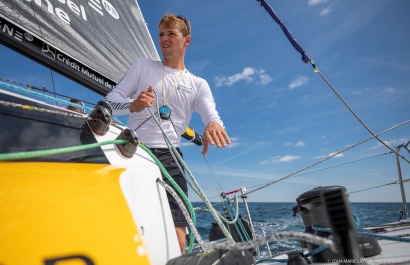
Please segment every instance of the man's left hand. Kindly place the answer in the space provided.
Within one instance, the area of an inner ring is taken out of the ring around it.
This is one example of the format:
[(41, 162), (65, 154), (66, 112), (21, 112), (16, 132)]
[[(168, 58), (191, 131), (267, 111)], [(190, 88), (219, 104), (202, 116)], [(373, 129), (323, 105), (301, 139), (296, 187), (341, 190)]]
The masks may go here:
[(206, 127), (203, 136), (203, 140), (204, 148), (202, 152), (203, 156), (207, 153), (209, 148), (209, 144), (214, 145), (215, 145), (215, 143), (218, 148), (225, 147), (229, 144), (231, 143), (229, 138), (225, 130), (220, 123), (214, 122), (210, 122)]

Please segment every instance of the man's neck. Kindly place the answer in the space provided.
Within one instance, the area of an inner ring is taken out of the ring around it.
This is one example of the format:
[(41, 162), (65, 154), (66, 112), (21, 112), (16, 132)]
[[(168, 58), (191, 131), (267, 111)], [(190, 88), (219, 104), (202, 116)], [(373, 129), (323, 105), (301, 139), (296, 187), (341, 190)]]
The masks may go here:
[(164, 59), (162, 62), (164, 66), (170, 67), (170, 68), (178, 70), (183, 70), (185, 68), (184, 61), (182, 60), (175, 61)]

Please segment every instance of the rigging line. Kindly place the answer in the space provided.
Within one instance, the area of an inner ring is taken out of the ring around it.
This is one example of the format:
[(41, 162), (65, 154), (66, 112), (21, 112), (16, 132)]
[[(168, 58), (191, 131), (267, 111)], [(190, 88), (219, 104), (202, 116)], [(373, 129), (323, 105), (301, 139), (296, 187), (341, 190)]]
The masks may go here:
[[(45, 94), (34, 91), (29, 88), (23, 87), (26, 85), (15, 82), (14, 81), (15, 84), (10, 83), (7, 79), (0, 78), (0, 87), (3, 87), (7, 89), (12, 89), (16, 91), (23, 92), (27, 94), (34, 95), (40, 98), (52, 101), (55, 100), (61, 103), (72, 106), (81, 108), (86, 110), (93, 111), (93, 108), (87, 107), (88, 106), (83, 106), (64, 100), (58, 98), (54, 98)], [(115, 117), (113, 117), (113, 120), (117, 123), (123, 126), (125, 126), (126, 125)], [(36, 90), (41, 90), (43, 93), (44, 91), (38, 88), (36, 88)], [(90, 103), (91, 105), (95, 105), (96, 104)], [(50, 93), (52, 92), (47, 91)]]
[[(51, 69), (50, 71), (51, 77), (54, 94), (54, 97), (57, 98), (56, 93), (54, 82), (53, 73)], [(57, 101), (55, 103), (57, 106)]]
[[(202, 199), (205, 200), (203, 194), (200, 193), (193, 183), (190, 182), (186, 174), (186, 172), (190, 173), (188, 168), (176, 149), (171, 143), (162, 126), (159, 108), (159, 102), (157, 93), (155, 89), (153, 89), (154, 94), (156, 99), (156, 102), (155, 100), (157, 112), (154, 114), (151, 109), (147, 107), (151, 115), (157, 124), (162, 133), (165, 142), (178, 168), (183, 175), (187, 182), (195, 193)], [(171, 121), (172, 126), (174, 127), (174, 130), (177, 134), (176, 129)], [(159, 114), (156, 117), (155, 114)], [(145, 119), (144, 123), (147, 121)]]
[[(218, 179), (215, 174), (213, 169), (210, 164), (205, 154), (204, 156), (203, 154), (204, 160), (208, 168), (210, 174), (213, 180), (214, 184), (219, 191), (222, 192), (224, 191), (221, 184), (218, 180)], [(201, 151), (198, 145), (197, 148), (200, 152), (202, 152)]]
[[(160, 120), (154, 117), (154, 119), (159, 127), (163, 135), (165, 141), (167, 145), (173, 152), (171, 152), (172, 156), (173, 156), (174, 160), (177, 158), (180, 163), (177, 167), (180, 167), (180, 164), (184, 167), (185, 171), (180, 171), (184, 173), (184, 176), (188, 183), (191, 181), (188, 181), (188, 177), (190, 178), (193, 184), (198, 192), (198, 196), (202, 199), (208, 208), (224, 234), (230, 244), (236, 244), (231, 234), (229, 233), (214, 209), (211, 204), (211, 203), (203, 191), (184, 161), (170, 141), (169, 137), (167, 136), (162, 127)], [(154, 115), (151, 109), (147, 107), (152, 116)]]
[[(299, 176), (311, 174), (335, 168), (359, 162), (370, 159), (378, 157), (385, 155), (391, 154), (393, 152), (387, 152), (385, 153), (373, 156), (360, 159), (348, 162), (333, 166), (311, 171), (305, 173), (299, 174), (292, 176), (293, 177), (299, 177)], [(261, 186), (267, 183), (263, 183), (261, 184), (260, 184), (248, 187), (246, 188), (252, 188)]]
[(355, 191), (353, 191), (346, 194), (351, 194), (360, 192), (364, 191), (378, 188), (390, 185), (397, 184), (398, 184), (398, 181), (393, 181), (395, 182), (388, 183), (381, 185), (376, 186), (368, 188)]
[(0, 106), (3, 106), (15, 108), (20, 108), (27, 111), (34, 111), (59, 115), (69, 117), (71, 117), (83, 119), (87, 118), (83, 115), (79, 114), (70, 113), (63, 111), (50, 110), (45, 108), (37, 107), (34, 106), (21, 104), (12, 102), (4, 101), (0, 100)]
[(331, 89), (342, 102), (348, 109), (356, 118), (369, 133), (380, 142), (380, 143), (403, 159), (407, 162), (410, 163), (410, 161), (402, 155), (396, 150), (391, 147), (378, 137), (364, 122), (359, 116), (348, 104), (335, 88), (333, 86), (326, 78), (321, 72), (320, 70), (315, 71), (317, 72), (328, 85)]
[[(39, 88), (31, 85), (26, 84), (12, 80), (6, 78), (0, 77), (0, 80), (13, 84), (14, 84), (25, 87), (28, 89), (30, 89), (52, 94), (69, 99), (73, 97), (65, 96), (67, 95), (56, 93), (54, 90), (54, 94), (52, 91), (46, 90), (48, 89), (44, 86), (43, 88)], [(80, 100), (83, 102), (91, 105), (95, 105), (95, 103), (92, 103), (84, 100)]]
[(410, 164), (410, 161), (403, 156), (397, 151), (392, 148), (378, 137), (363, 121), (353, 110), (330, 83), (318, 69), (311, 58), (308, 56), (292, 34), (282, 22), (276, 14), (272, 7), (268, 4), (267, 4), (265, 0), (257, 0), (264, 8), (274, 20), (281, 28), (284, 33), (296, 51), (298, 51), (302, 56), (302, 60), (306, 63), (310, 63), (314, 69), (315, 72), (317, 72), (333, 91), (336, 95), (348, 109), (356, 118), (369, 133), (375, 138), (383, 145), (403, 159)]
[[(308, 169), (324, 162), (348, 150), (349, 150), (374, 138), (374, 136), (372, 136), (360, 142), (350, 146), (323, 159), (319, 161), (305, 167), (290, 174), (278, 179), (268, 183), (260, 187), (250, 191), (242, 195), (246, 195), (257, 191), (261, 189), (265, 188), (290, 177), (298, 174)], [(406, 120), (408, 121), (403, 122), (377, 134), (378, 135), (380, 135), (399, 127), (405, 124), (410, 122), (410, 120)]]

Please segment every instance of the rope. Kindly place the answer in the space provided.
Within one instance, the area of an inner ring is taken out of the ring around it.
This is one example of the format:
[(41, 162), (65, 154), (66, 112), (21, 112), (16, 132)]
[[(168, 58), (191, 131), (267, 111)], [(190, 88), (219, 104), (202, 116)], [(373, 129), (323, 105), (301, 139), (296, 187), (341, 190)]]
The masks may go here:
[[(204, 160), (207, 166), (215, 186), (220, 193), (224, 191), (224, 190), (221, 184), (215, 174), (214, 171), (211, 166), (206, 156), (207, 155), (203, 155)], [(200, 153), (201, 151), (198, 145), (197, 148)]]
[(394, 184), (398, 184), (398, 181), (395, 181), (393, 182), (381, 185), (368, 188), (355, 191), (350, 192), (347, 194), (351, 194), (364, 191), (378, 188)]
[[(302, 255), (305, 257), (310, 257), (319, 253), (328, 248), (324, 246), (320, 246), (305, 254)], [(288, 259), (287, 259), (268, 258), (264, 259), (261, 259), (256, 262), (256, 264), (268, 262), (279, 262), (284, 263), (288, 261)], [(289, 250), (291, 251), (287, 251), (276, 254), (276, 256), (280, 256), (286, 254), (286, 255), (290, 253), (290, 252), (294, 252), (296, 250)], [(301, 252), (303, 252), (303, 249), (300, 249)]]
[(302, 60), (306, 63), (310, 63), (314, 69), (315, 72), (319, 74), (326, 83), (336, 95), (348, 109), (362, 125), (372, 136), (372, 138), (376, 138), (380, 143), (386, 147), (391, 151), (409, 163), (410, 161), (403, 156), (397, 151), (395, 150), (379, 138), (363, 121), (353, 110), (347, 103), (343, 98), (325, 77), (319, 70), (316, 66), (311, 58), (307, 55), (303, 49), (290, 32), (282, 22), (276, 14), (272, 7), (263, 0), (258, 0), (261, 4), (274, 20), (277, 24), (278, 23), (284, 33), (296, 51), (298, 51), (302, 56)]
[[(40, 98), (48, 100), (52, 102), (58, 102), (66, 106), (73, 106), (77, 108), (84, 109), (90, 111), (94, 110), (93, 109), (88, 107), (73, 103), (69, 101), (64, 100), (46, 95), (44, 93), (40, 93), (24, 87), (15, 85), (8, 83), (10, 81), (6, 79), (0, 78), (0, 86), (1, 86), (7, 89), (12, 89), (12, 90), (21, 92), (39, 97)], [(118, 118), (113, 117), (113, 120), (117, 123), (123, 126), (125, 126), (126, 125), (117, 119)], [(75, 116), (82, 117), (84, 116), (76, 115), (65, 115), (66, 113), (64, 112), (54, 112), (61, 115), (70, 116)], [(47, 112), (52, 113), (52, 111), (41, 111), (43, 112)], [(6, 81), (8, 82), (3, 82), (2, 80)], [(45, 109), (43, 108), (37, 108), (40, 109)], [(30, 87), (31, 86), (25, 85), (26, 86)], [(17, 83), (12, 81), (10, 82)], [(10, 103), (13, 104), (17, 104), (15, 103)], [(32, 107), (35, 108), (37, 107)]]
[(111, 140), (102, 142), (77, 146), (58, 148), (54, 149), (42, 150), (22, 152), (0, 154), (0, 161), (18, 160), (45, 156), (62, 154), (67, 153), (79, 151), (100, 147), (105, 145), (114, 144), (123, 144), (129, 141), (127, 140)]
[(364, 122), (359, 116), (348, 104), (340, 94), (334, 87), (319, 70), (316, 71), (328, 85), (331, 89), (342, 102), (354, 116), (360, 123), (372, 136), (372, 138), (376, 138), (379, 142), (391, 151), (403, 159), (408, 163), (410, 163), (410, 160), (409, 160), (403, 156), (396, 150), (391, 147), (379, 138), (378, 135), (373, 132)]
[[(43, 88), (39, 88), (34, 86), (25, 84), (1, 77), (0, 76), (0, 80), (2, 80), (7, 82), (10, 84), (15, 84), (24, 87), (28, 88), (30, 90), (36, 90), (45, 93), (54, 94), (52, 95), (58, 96), (69, 99), (72, 99), (72, 97), (61, 94), (47, 90), (48, 89), (44, 86)], [(96, 104), (83, 100), (81, 101), (84, 103), (86, 103), (91, 105), (95, 105)]]
[(216, 243), (208, 242), (210, 243), (205, 243), (205, 247), (212, 249), (236, 249), (243, 250), (253, 248), (260, 244), (265, 244), (270, 241), (276, 240), (291, 239), (297, 239), (313, 244), (318, 245), (322, 245), (329, 248), (333, 251), (336, 252), (336, 247), (332, 240), (333, 239), (325, 238), (307, 233), (301, 232), (293, 232), (285, 231), (283, 232), (276, 232), (269, 235), (265, 237), (258, 238), (251, 241), (245, 242), (239, 242), (235, 245), (230, 245), (226, 243)]
[[(289, 178), (297, 177), (310, 174), (319, 172), (335, 168), (342, 166), (359, 162), (369, 159), (375, 158), (381, 156), (389, 154), (391, 154), (391, 152), (388, 152), (381, 154), (364, 158), (356, 160), (351, 161), (337, 165), (320, 169), (303, 173), (302, 174), (298, 174), (291, 177)], [(257, 187), (259, 187), (262, 185), (266, 184), (266, 182), (264, 183), (247, 187), (249, 189)]]
[[(234, 220), (229, 220), (224, 217), (221, 213), (217, 212), (217, 213), (223, 221), (227, 224), (232, 224), (236, 223), (237, 219), (238, 221), (239, 208), (238, 203), (237, 196), (235, 196), (235, 206), (233, 206), (236, 210), (234, 212), (234, 216), (236, 216), (232, 219)], [(230, 207), (229, 212), (233, 211), (232, 210), (232, 207)]]
[[(308, 169), (324, 162), (344, 152), (364, 143), (375, 137), (373, 136), (372, 136), (368, 138), (348, 147), (337, 152), (332, 155), (325, 158), (317, 162), (307, 166), (290, 174), (278, 179), (268, 183), (260, 187), (250, 191), (243, 195), (247, 195), (254, 192), (272, 185), (280, 181), (284, 180), (302, 172)], [(378, 135), (380, 135), (399, 127), (410, 122), (410, 120), (401, 123), (397, 125), (393, 126), (388, 129), (377, 134)]]
[(17, 108), (18, 108), (29, 111), (37, 111), (37, 112), (53, 114), (69, 117), (79, 118), (83, 119), (86, 118), (82, 115), (68, 112), (62, 111), (52, 110), (44, 108), (28, 105), (16, 103), (5, 101), (0, 101), (0, 105), (8, 107)]
[[(168, 137), (164, 131), (161, 125), (159, 118), (157, 119), (150, 108), (147, 108), (153, 117), (160, 129), (164, 137), (164, 139), (167, 144), (169, 149), (172, 150), (171, 154), (172, 154), (180, 169), (184, 174), (184, 176), (188, 183), (190, 183), (188, 177), (190, 178), (193, 183), (194, 188), (193, 190), (197, 192), (198, 196), (203, 200), (210, 211), (215, 220), (221, 229), (223, 233), (228, 240), (230, 244), (234, 245), (235, 242), (232, 236), (223, 224), (215, 209), (214, 210), (210, 202), (189, 169), (186, 165), (182, 158), (177, 151), (170, 141)], [(179, 162), (184, 166), (184, 172), (180, 167)]]
[[(365, 237), (370, 238), (374, 238), (382, 240), (388, 240), (402, 242), (410, 243), (410, 238), (404, 238), (396, 236), (387, 236), (375, 234), (367, 232), (363, 232), (357, 231), (356, 234)], [(315, 231), (326, 232), (328, 233), (332, 231), (331, 230), (330, 228), (325, 228), (313, 225), (312, 227)]]
[[(193, 216), (194, 221), (191, 218), (189, 213), (184, 204), (184, 203), (175, 191), (161, 179), (157, 179), (157, 182), (161, 184), (174, 198), (177, 202), (178, 205), (182, 211), (193, 234), (198, 243), (205, 252), (206, 249), (202, 246), (204, 246), (204, 242), (195, 226), (196, 218), (194, 213), (192, 209), (192, 205), (188, 206), (190, 207), (191, 216)], [(192, 250), (193, 244), (189, 244), (188, 250), (187, 252), (188, 254), (192, 252)]]
[[(193, 224), (195, 225), (196, 223), (196, 218), (195, 213), (191, 204), (187, 197), (180, 187), (168, 173), (162, 164), (158, 159), (151, 151), (150, 149), (143, 145), (140, 145), (141, 148), (149, 154), (152, 159), (153, 159), (164, 175), (170, 182), (177, 191), (184, 201), (189, 208)], [(191, 239), (189, 243), (189, 247), (187, 253), (191, 253), (194, 239), (194, 237), (191, 237)]]

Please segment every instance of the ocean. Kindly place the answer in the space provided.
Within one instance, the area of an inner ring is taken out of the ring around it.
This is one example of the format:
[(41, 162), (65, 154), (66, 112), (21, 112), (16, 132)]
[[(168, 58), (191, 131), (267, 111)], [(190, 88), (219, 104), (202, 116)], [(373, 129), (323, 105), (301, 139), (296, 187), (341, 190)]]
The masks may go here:
[[(258, 203), (250, 202), (248, 206), (256, 233), (256, 237), (263, 236), (263, 230), (267, 236), (273, 232), (288, 231), (295, 231), (304, 232), (304, 227), (303, 222), (299, 213), (294, 217), (292, 209), (297, 203)], [(401, 216), (402, 203), (352, 203), (351, 208), (353, 213), (356, 217), (356, 223), (359, 227), (363, 227), (398, 221)], [(205, 241), (209, 241), (209, 236), (214, 219), (210, 213), (210, 211), (196, 211), (197, 228), (202, 237)], [(290, 240), (273, 241), (268, 244), (273, 255), (289, 250), (301, 247), (298, 240), (288, 239)], [(268, 257), (267, 246), (260, 246), (261, 256)], [(239, 205), (239, 214), (246, 218), (246, 213), (242, 202)], [(205, 207), (205, 203), (193, 202), (192, 204), (194, 208), (201, 208)]]

